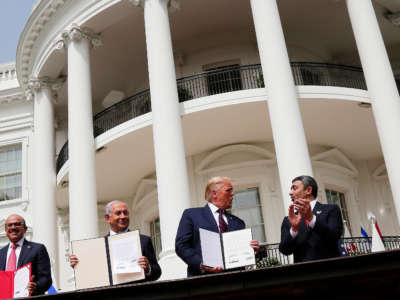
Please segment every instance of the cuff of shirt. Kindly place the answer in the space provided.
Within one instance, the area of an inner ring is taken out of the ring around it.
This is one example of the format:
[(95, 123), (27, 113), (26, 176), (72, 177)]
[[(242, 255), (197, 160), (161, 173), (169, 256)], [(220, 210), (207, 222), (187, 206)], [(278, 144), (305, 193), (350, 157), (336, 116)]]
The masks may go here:
[(145, 272), (145, 276), (150, 276), (151, 274), (151, 266), (149, 262), (148, 268), (148, 272)]

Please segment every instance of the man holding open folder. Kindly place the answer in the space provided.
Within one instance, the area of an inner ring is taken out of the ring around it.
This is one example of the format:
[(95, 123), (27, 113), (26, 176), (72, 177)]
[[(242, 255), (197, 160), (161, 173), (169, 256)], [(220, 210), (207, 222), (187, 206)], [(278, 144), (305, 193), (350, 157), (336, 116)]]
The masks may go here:
[(28, 284), (27, 288), (32, 295), (38, 295), (43, 294), (48, 290), (52, 283), (50, 261), (48, 253), (44, 245), (26, 240), (24, 236), (27, 229), (25, 221), (22, 217), (16, 214), (8, 216), (5, 223), (5, 231), (10, 243), (0, 250), (0, 271), (13, 271), (31, 262), (32, 277), (32, 281)]
[[(128, 208), (126, 204), (121, 201), (115, 200), (110, 202), (106, 205), (106, 209), (105, 220), (110, 226), (110, 231), (108, 235), (112, 236), (116, 234), (128, 232), (129, 230), (129, 223), (130, 221)], [(144, 271), (146, 276), (145, 281), (150, 281), (157, 280), (161, 275), (161, 269), (157, 261), (152, 242), (149, 236), (140, 234), (140, 241), (142, 253), (143, 256), (139, 258), (138, 262), (141, 267)], [(75, 266), (79, 261), (76, 255), (72, 254), (70, 257), (70, 263), (71, 267), (75, 267)]]
[[(199, 228), (201, 228), (215, 232), (226, 232), (244, 229), (245, 225), (244, 221), (226, 211), (231, 207), (234, 194), (231, 179), (226, 177), (215, 177), (210, 179), (206, 187), (205, 198), (208, 202), (204, 207), (186, 209), (183, 213), (177, 232), (175, 244), (175, 250), (177, 254), (188, 266), (187, 271), (188, 277), (209, 273), (223, 272), (222, 266), (212, 268), (203, 265), (200, 238)], [(258, 252), (259, 246), (258, 241), (252, 240), (249, 245), (255, 250), (253, 251)]]

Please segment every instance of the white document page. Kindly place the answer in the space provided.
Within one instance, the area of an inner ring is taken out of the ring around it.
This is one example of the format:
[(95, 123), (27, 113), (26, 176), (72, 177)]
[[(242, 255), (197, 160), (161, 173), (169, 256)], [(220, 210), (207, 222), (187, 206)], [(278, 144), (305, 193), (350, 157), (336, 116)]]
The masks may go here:
[(29, 292), (27, 288), (27, 286), (30, 280), (30, 265), (26, 265), (15, 272), (14, 279), (14, 298), (23, 297), (27, 297), (29, 296)]
[(254, 250), (250, 246), (250, 242), (252, 238), (251, 228), (246, 229), (223, 233), (222, 236), (224, 250), (225, 264), (226, 269), (230, 269), (255, 264), (255, 257)]
[(112, 249), (113, 273), (116, 274), (132, 273), (136, 273), (141, 272), (142, 269), (138, 263), (139, 255), (138, 250), (137, 237), (129, 237), (122, 239), (114, 239), (116, 240), (109, 239), (110, 246)]
[(210, 267), (224, 267), (222, 253), (222, 249), (221, 244), (220, 235), (221, 234), (200, 228), (199, 228), (202, 256), (204, 265)]

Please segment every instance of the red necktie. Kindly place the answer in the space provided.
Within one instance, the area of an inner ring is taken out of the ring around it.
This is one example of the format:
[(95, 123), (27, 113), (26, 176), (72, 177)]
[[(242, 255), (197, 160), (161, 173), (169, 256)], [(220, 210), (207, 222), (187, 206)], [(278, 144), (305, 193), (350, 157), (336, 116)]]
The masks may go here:
[(16, 244), (13, 244), (12, 247), (12, 249), (8, 259), (7, 268), (8, 271), (15, 271), (16, 269), (16, 248), (20, 245)]
[(305, 222), (307, 229), (309, 226), (309, 222), (306, 218)]
[(219, 217), (219, 228), (221, 233), (226, 232), (227, 230), (227, 224), (224, 219), (223, 216), (223, 214), (224, 210), (220, 209), (218, 209)]

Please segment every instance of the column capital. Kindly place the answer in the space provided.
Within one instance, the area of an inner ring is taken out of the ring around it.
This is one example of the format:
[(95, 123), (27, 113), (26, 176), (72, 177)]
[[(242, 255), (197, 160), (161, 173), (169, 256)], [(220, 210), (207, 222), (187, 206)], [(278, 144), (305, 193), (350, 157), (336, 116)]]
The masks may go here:
[(53, 79), (49, 77), (31, 77), (28, 83), (28, 87), (25, 93), (27, 100), (29, 101), (33, 100), (35, 92), (36, 93), (42, 89), (48, 89), (52, 92), (53, 98), (55, 101), (57, 97), (57, 92), (62, 86), (66, 79), (66, 78), (67, 77), (63, 76), (55, 79)]
[[(160, 0), (167, 3), (167, 6), (171, 12), (174, 12), (180, 9), (180, 1), (178, 0)], [(146, 1), (150, 1), (148, 0), (129, 0), (127, 1), (135, 6), (136, 6), (144, 8), (144, 5)]]
[(91, 45), (95, 48), (99, 47), (103, 44), (101, 38), (100, 34), (96, 34), (93, 30), (87, 27), (81, 27), (76, 24), (72, 24), (69, 28), (62, 33), (60, 39), (55, 42), (54, 48), (57, 50), (64, 50), (66, 46), (72, 41), (76, 42), (84, 39), (88, 40)]

